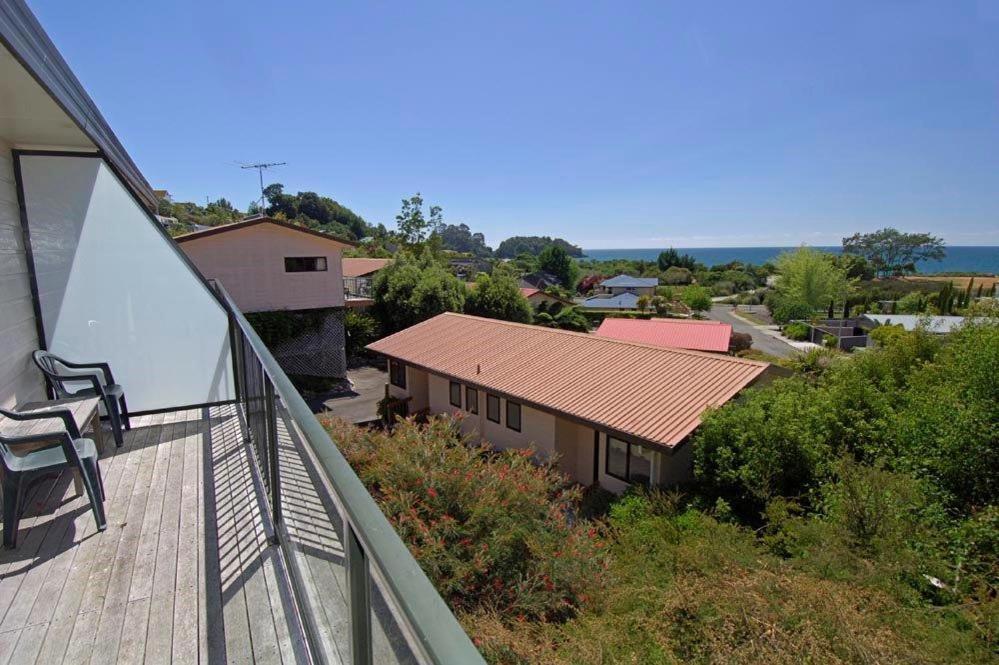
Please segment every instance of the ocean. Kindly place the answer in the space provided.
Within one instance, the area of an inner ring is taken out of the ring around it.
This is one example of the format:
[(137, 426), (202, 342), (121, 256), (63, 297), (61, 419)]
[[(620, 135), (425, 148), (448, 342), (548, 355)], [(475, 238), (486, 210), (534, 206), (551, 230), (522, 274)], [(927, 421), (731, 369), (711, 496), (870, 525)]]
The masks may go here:
[[(945, 258), (940, 261), (922, 262), (916, 265), (919, 272), (929, 274), (945, 272), (966, 272), (999, 273), (999, 246), (947, 246)], [(676, 248), (678, 252), (691, 255), (698, 261), (708, 266), (728, 263), (734, 261), (758, 265), (773, 260), (782, 252), (795, 249), (794, 247), (731, 247), (729, 248)], [(655, 261), (663, 248), (637, 248), (635, 249), (584, 249), (585, 257), (598, 260), (623, 259)], [(815, 249), (836, 253), (840, 252), (842, 248), (838, 247), (815, 247)]]

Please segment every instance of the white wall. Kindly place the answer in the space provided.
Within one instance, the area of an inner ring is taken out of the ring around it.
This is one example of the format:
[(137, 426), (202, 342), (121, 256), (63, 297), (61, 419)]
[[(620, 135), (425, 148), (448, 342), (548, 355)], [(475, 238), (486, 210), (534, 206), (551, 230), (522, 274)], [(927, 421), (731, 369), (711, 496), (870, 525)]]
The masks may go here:
[(10, 145), (0, 140), (0, 314), (0, 407), (11, 407), (31, 401), (45, 399), (46, 395), (42, 377), (30, 359), (30, 353), (38, 348), (38, 342), (27, 263), (23, 245)]
[(228, 325), (225, 311), (149, 218), (107, 166), (97, 158), (43, 156), (21, 156), (21, 168), (44, 327), (49, 350), (69, 360), (109, 362), (117, 380), (124, 386), (131, 411), (173, 407), (234, 398), (228, 342)]

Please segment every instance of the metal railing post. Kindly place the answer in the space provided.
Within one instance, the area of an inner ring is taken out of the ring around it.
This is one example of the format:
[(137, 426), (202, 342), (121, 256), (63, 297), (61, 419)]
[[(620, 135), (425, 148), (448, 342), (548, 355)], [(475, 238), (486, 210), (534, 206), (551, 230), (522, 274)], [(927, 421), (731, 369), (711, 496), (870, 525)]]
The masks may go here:
[(372, 645), (370, 573), (368, 560), (351, 524), (346, 522), (347, 540), (347, 564), (351, 642), (351, 658), (353, 665), (372, 665)]
[(275, 529), (272, 542), (279, 543), (278, 526), (282, 518), (277, 426), (277, 419), (274, 388), (272, 383), (264, 374), (265, 389), (266, 443), (269, 460), (272, 517)]

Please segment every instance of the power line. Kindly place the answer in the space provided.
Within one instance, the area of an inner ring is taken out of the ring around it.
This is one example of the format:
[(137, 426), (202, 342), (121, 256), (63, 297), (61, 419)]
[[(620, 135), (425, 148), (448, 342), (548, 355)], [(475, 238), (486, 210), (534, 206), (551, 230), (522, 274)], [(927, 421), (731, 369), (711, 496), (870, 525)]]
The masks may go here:
[(243, 169), (258, 169), (261, 196), (260, 199), (260, 208), (262, 212), (266, 207), (266, 199), (264, 195), (264, 189), (262, 173), (264, 169), (285, 165), (286, 165), (285, 161), (278, 163), (268, 163), (246, 164), (242, 164), (239, 166)]

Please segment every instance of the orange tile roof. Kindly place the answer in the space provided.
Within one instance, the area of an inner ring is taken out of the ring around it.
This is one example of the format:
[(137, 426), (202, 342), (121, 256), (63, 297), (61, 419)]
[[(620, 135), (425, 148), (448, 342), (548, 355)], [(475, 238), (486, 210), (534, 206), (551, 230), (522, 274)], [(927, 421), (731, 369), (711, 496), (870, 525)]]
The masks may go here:
[(384, 258), (342, 258), (343, 277), (357, 277), (367, 275), (382, 269), (387, 265), (392, 262), (392, 259)]
[(697, 325), (702, 322), (679, 319), (669, 319), (657, 318), (648, 320), (616, 318), (605, 318), (595, 333), (601, 336), (620, 340), (638, 342), (657, 346), (716, 352), (728, 352), (732, 329), (730, 324), (710, 325)]
[(702, 413), (709, 407), (722, 404), (759, 377), (768, 367), (767, 363), (687, 350), (665, 348), (578, 333), (450, 313), (443, 314), (368, 345), (370, 350), (434, 372), (599, 426), (610, 431), (666, 446), (676, 446), (698, 426)]

